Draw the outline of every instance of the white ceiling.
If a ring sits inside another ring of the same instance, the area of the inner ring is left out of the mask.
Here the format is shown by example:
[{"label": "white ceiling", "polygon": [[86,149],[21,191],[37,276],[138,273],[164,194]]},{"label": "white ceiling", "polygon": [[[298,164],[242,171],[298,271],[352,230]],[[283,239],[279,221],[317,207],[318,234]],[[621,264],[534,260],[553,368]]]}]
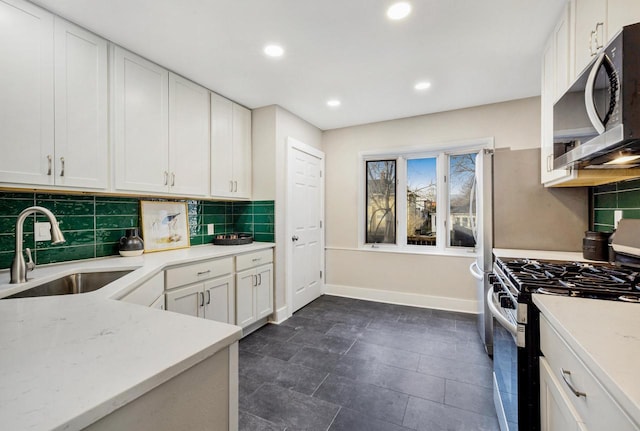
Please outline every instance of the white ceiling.
[{"label": "white ceiling", "polygon": [[[323,130],[540,95],[540,61],[543,45],[566,0],[412,0],[413,13],[403,21],[390,21],[384,13],[393,0],[33,0],[38,4],[174,71],[250,108],[278,104]],[[276,42],[287,50],[281,59],[268,58],[261,53],[265,44]],[[429,80],[433,87],[421,93],[413,89],[415,82]],[[339,98],[343,105],[330,109],[325,102],[331,98]]]}]

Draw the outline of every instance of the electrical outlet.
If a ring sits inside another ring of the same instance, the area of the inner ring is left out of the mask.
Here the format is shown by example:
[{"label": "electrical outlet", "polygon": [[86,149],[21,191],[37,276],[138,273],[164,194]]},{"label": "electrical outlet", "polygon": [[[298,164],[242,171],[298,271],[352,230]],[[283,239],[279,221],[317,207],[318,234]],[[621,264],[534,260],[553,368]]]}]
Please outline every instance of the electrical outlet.
[{"label": "electrical outlet", "polygon": [[48,222],[36,222],[34,226],[35,241],[51,241],[51,224]]},{"label": "electrical outlet", "polygon": [[614,213],[614,228],[617,229],[619,222],[623,217],[623,211],[621,210],[615,210]]},{"label": "electrical outlet", "polygon": [[214,233],[214,224],[210,223],[211,224],[207,224],[207,235],[213,235]]}]

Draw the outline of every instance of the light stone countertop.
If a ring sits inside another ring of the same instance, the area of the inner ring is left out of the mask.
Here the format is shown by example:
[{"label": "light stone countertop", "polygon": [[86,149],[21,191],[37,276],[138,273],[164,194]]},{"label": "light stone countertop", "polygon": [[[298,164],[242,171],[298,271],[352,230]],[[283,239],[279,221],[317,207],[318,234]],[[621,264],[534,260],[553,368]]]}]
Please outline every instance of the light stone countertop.
[{"label": "light stone countertop", "polygon": [[640,304],[634,304],[612,301],[533,294],[533,301],[547,319],[605,388],[635,422],[640,425]]},{"label": "light stone countertop", "polygon": [[130,258],[115,257],[39,267],[29,274],[32,279],[19,287],[10,284],[8,271],[0,272],[0,298],[18,291],[74,272],[102,270],[136,269],[129,274],[96,291],[83,294],[0,300],[0,428],[8,430],[80,430],[212,355],[240,338],[241,328],[231,325],[141,306],[117,300],[154,275],[168,267],[274,247],[273,243],[255,243],[241,246],[199,246],[186,249],[154,253]]}]

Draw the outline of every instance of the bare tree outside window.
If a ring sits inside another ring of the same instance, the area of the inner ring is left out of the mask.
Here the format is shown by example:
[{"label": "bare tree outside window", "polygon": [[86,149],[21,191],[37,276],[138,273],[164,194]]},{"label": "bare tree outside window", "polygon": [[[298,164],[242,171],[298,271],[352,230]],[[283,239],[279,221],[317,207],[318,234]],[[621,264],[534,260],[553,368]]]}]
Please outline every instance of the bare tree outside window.
[{"label": "bare tree outside window", "polygon": [[366,218],[367,222],[366,243],[383,243],[392,244],[396,243],[396,160],[366,161],[367,185],[367,199]]},{"label": "bare tree outside window", "polygon": [[407,160],[407,244],[418,245],[436,245],[436,213],[437,191],[437,157],[413,159]]},{"label": "bare tree outside window", "polygon": [[459,247],[474,247],[476,243],[473,231],[476,224],[476,212],[474,186],[475,182],[476,153],[449,155],[449,228],[450,246]]}]

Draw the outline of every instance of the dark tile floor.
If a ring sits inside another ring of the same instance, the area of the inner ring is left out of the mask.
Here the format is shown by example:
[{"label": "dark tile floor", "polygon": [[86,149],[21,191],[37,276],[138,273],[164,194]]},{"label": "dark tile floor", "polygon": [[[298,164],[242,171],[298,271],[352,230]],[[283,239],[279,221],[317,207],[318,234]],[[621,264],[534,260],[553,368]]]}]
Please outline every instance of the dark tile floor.
[{"label": "dark tile floor", "polygon": [[491,386],[491,361],[485,354],[477,333],[474,317],[469,315],[327,296],[323,296],[297,312],[281,325],[267,325],[240,341],[240,431],[272,430],[393,431],[405,430],[452,431],[498,430]]}]

